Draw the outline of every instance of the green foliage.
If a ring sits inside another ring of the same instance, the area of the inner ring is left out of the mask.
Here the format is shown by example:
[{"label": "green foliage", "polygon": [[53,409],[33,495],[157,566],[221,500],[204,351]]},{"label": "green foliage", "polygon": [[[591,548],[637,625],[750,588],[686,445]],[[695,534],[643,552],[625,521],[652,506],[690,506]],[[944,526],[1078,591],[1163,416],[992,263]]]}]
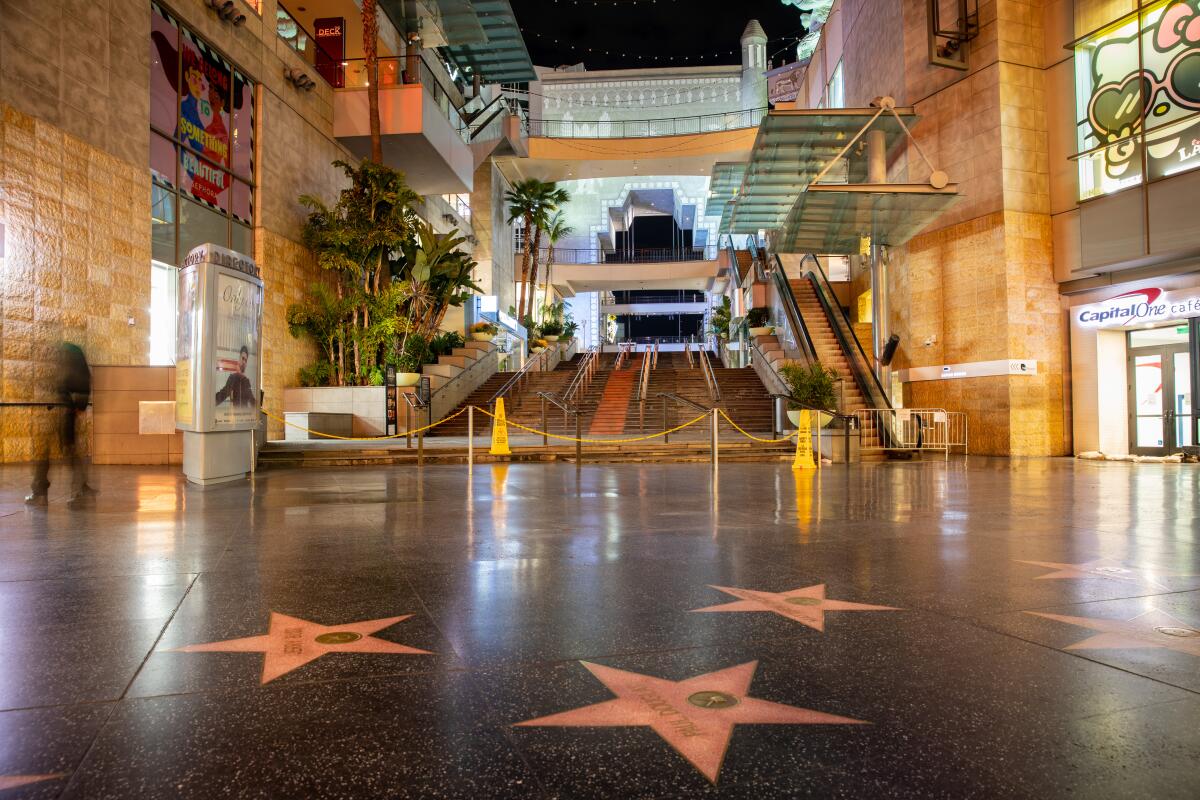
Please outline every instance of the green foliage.
[{"label": "green foliage", "polygon": [[433,361],[432,353],[430,349],[428,339],[419,333],[411,333],[405,339],[402,349],[396,351],[394,358],[394,364],[398,372],[416,373],[421,371],[422,366]]},{"label": "green foliage", "polygon": [[770,316],[770,310],[766,307],[755,307],[748,312],[746,318],[747,325],[752,328],[767,326]]},{"label": "green foliage", "polygon": [[380,367],[373,367],[369,373],[368,378],[368,384],[372,386],[383,386],[385,379],[385,375],[383,369]]},{"label": "green foliage", "polygon": [[728,339],[730,334],[731,319],[732,309],[730,296],[722,296],[722,304],[714,309],[711,316],[711,331],[716,334],[719,338]]},{"label": "green foliage", "polygon": [[569,338],[573,338],[578,330],[578,324],[569,314],[563,324],[563,335]]},{"label": "green foliage", "polygon": [[329,385],[334,375],[333,365],[328,360],[320,360],[301,368],[298,372],[298,381],[301,386],[308,387],[316,387]]},{"label": "green foliage", "polygon": [[443,331],[434,336],[429,342],[429,347],[434,358],[444,355],[451,355],[454,349],[463,347],[465,343],[464,337],[460,334],[454,331]]},{"label": "green foliage", "polygon": [[554,319],[550,319],[540,325],[539,329],[541,336],[558,336],[562,335],[564,329],[564,325],[561,321]]},{"label": "green foliage", "polygon": [[495,336],[498,332],[498,326],[488,321],[481,321],[472,325],[470,328],[470,333],[485,333],[491,336]]},{"label": "green foliage", "polygon": [[789,387],[791,407],[824,410],[832,413],[836,411],[837,403],[836,381],[838,377],[837,372],[819,363],[813,363],[808,365],[786,364],[779,369],[780,374]]}]

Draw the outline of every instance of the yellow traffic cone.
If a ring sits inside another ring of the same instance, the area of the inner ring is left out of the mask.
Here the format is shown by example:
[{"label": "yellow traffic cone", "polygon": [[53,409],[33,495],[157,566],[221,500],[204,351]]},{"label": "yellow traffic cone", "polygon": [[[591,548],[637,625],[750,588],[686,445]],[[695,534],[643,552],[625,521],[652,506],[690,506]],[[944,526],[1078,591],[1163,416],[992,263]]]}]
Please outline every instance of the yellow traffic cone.
[{"label": "yellow traffic cone", "polygon": [[489,451],[491,455],[511,455],[503,398],[499,398],[496,403],[495,417],[492,432],[491,446]]},{"label": "yellow traffic cone", "polygon": [[816,465],[813,458],[812,449],[812,441],[811,412],[802,409],[800,416],[796,439],[797,443],[795,457],[792,467],[794,469],[815,469]]}]

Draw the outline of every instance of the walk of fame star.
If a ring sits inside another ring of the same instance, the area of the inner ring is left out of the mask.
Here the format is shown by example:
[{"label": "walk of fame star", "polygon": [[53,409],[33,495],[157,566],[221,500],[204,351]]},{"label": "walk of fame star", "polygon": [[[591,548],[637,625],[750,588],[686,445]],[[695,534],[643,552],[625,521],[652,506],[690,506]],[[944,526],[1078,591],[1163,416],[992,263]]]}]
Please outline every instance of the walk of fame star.
[{"label": "walk of fame star", "polygon": [[1111,558],[1103,558],[1078,564],[1021,560],[1015,560],[1018,563],[1042,567],[1055,571],[1036,576],[1036,580],[1077,579],[1097,577],[1145,584],[1163,588],[1167,588],[1157,577],[1195,577],[1185,573],[1174,573],[1154,571],[1143,568],[1131,568],[1123,566],[1121,562]]},{"label": "walk of fame star", "polygon": [[676,682],[587,662],[579,662],[618,697],[577,709],[517,723],[517,726],[588,727],[648,726],[715,785],[735,724],[870,724],[864,721],[749,697],[747,693],[758,662],[754,661]]},{"label": "walk of fame star", "polygon": [[835,600],[825,598],[825,584],[811,586],[778,593],[756,590],[710,585],[715,589],[739,598],[738,601],[696,609],[692,612],[773,612],[820,631],[824,632],[824,616],[826,611],[882,611],[903,610],[897,608]]},{"label": "walk of fame star", "polygon": [[61,777],[61,773],[56,774],[26,775],[0,775],[0,791],[30,784],[49,780]]},{"label": "walk of fame star", "polygon": [[1160,610],[1152,609],[1128,620],[1116,620],[1070,616],[1028,611],[1024,613],[1095,630],[1101,633],[1067,646],[1065,650],[1165,648],[1200,657],[1200,630]]},{"label": "walk of fame star", "polygon": [[330,626],[326,626],[278,613],[271,612],[268,634],[263,635],[175,648],[172,652],[261,652],[265,654],[261,682],[264,684],[329,653],[341,652],[407,654],[411,655],[432,654],[427,651],[376,638],[371,635],[413,616],[408,615]]}]

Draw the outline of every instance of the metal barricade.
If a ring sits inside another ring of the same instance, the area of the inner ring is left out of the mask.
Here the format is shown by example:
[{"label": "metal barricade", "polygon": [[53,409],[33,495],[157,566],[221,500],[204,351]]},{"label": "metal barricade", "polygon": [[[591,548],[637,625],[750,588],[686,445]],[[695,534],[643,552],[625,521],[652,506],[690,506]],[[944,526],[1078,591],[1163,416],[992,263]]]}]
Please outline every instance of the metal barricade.
[{"label": "metal barricade", "polygon": [[[947,459],[950,453],[960,448],[964,455],[969,454],[967,418],[965,412],[954,412],[936,408],[902,408],[898,409],[860,409],[853,412],[857,418],[862,435],[860,451],[880,450],[942,451]],[[884,430],[890,430],[893,440],[889,444],[879,433]]]}]

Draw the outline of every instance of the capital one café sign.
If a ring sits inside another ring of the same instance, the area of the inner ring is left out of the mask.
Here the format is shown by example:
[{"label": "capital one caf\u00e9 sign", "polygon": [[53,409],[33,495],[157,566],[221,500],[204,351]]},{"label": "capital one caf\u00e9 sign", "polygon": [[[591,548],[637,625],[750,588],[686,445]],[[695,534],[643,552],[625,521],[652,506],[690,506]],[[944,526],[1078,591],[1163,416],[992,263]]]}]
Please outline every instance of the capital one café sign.
[{"label": "capital one caf\u00e9 sign", "polygon": [[1118,328],[1173,321],[1200,316],[1200,289],[1173,291],[1164,291],[1158,288],[1148,288],[1128,292],[1101,302],[1078,307],[1072,311],[1079,326],[1090,328]]}]

